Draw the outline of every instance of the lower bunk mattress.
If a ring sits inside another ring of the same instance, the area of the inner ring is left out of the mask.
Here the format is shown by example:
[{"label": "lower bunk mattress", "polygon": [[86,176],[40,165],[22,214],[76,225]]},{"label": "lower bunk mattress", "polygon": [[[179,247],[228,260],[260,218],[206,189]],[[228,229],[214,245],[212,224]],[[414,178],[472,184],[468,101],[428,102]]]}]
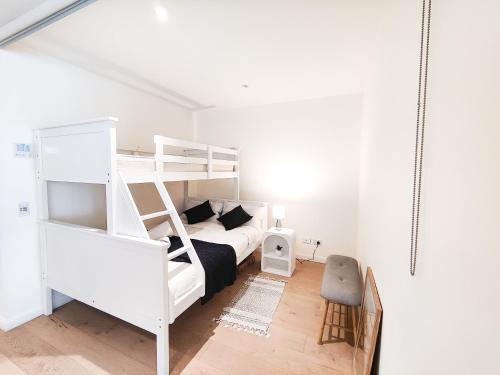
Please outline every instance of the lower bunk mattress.
[{"label": "lower bunk mattress", "polygon": [[186,230],[191,240],[197,240],[214,243],[215,244],[226,244],[231,246],[236,254],[236,263],[240,264],[257,246],[262,237],[262,231],[251,225],[246,225],[227,231],[225,229],[223,225],[215,220],[209,219],[208,221],[187,225],[185,225]]},{"label": "lower bunk mattress", "polygon": [[[205,271],[205,296],[201,298],[202,305],[210,300],[214,295],[225,287],[233,284],[236,278],[236,253],[234,248],[227,244],[221,244],[203,241],[195,239],[190,239]],[[191,263],[187,252],[173,259],[169,264],[169,280],[176,294],[182,294],[190,288],[195,278],[193,267],[187,265]],[[181,239],[177,236],[171,236],[170,239],[171,246],[168,250],[169,253],[175,251],[183,246]],[[180,265],[173,265],[176,261]]]}]

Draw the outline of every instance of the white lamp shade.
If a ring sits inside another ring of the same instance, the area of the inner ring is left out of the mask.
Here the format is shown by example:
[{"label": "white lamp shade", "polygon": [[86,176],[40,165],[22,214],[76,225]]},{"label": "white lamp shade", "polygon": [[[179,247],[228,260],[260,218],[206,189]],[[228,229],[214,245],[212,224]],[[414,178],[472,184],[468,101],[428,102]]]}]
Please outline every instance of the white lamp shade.
[{"label": "white lamp shade", "polygon": [[285,207],[282,205],[273,205],[272,212],[273,218],[277,220],[281,220],[284,219],[285,215]]}]

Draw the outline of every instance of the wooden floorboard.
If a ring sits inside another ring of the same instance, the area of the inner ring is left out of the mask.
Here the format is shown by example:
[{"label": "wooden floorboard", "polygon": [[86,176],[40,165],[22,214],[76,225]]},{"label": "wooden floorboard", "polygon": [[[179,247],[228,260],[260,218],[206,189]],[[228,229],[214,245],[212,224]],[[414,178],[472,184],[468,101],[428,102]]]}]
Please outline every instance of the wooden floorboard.
[{"label": "wooden floorboard", "polygon": [[[225,289],[205,305],[195,304],[179,317],[170,328],[170,365],[172,374],[307,374],[351,375],[352,346],[344,340],[317,346],[316,341],[323,302],[319,295],[323,265],[316,263],[298,264],[294,276],[288,280],[284,293],[273,319],[269,339],[218,325],[213,320],[236,294],[249,274],[261,274],[257,262],[241,271],[234,285]],[[62,374],[74,375],[87,374],[155,374],[156,352],[155,336],[118,319],[79,302],[74,301],[57,310],[51,317],[40,317],[7,333],[0,332],[0,375]]]}]

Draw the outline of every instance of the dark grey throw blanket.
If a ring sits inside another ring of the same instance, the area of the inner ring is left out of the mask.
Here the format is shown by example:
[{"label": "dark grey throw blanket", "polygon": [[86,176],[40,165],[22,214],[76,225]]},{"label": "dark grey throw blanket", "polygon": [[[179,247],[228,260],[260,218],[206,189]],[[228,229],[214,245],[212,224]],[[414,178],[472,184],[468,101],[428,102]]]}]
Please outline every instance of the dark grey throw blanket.
[{"label": "dark grey throw blanket", "polygon": [[[191,241],[205,271],[205,296],[201,298],[202,305],[210,300],[214,294],[220,291],[225,287],[233,284],[236,278],[236,255],[233,247],[226,244],[218,244],[192,239]],[[182,247],[182,240],[177,236],[170,236],[171,245],[168,251],[169,253]],[[173,261],[191,263],[187,253],[185,253],[173,259]]]}]

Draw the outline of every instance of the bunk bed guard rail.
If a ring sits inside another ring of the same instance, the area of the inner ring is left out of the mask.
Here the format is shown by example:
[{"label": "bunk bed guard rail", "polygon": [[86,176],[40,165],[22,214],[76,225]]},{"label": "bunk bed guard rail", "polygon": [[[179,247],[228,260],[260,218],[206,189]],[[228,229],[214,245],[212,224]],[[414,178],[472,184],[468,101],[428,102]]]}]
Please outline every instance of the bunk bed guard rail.
[{"label": "bunk bed guard rail", "polygon": [[[238,178],[238,149],[228,148],[187,141],[156,135],[154,137],[156,170],[161,176],[163,180],[170,181],[180,181],[201,179],[213,179]],[[165,167],[165,163],[172,163],[202,165],[206,165],[206,171],[186,171],[182,172],[176,171],[170,171]],[[183,155],[169,154],[165,152],[165,146],[183,149]],[[230,166],[232,170],[217,171],[217,167]],[[233,160],[218,158],[214,157],[214,154],[220,155],[224,158],[230,156]]]}]

